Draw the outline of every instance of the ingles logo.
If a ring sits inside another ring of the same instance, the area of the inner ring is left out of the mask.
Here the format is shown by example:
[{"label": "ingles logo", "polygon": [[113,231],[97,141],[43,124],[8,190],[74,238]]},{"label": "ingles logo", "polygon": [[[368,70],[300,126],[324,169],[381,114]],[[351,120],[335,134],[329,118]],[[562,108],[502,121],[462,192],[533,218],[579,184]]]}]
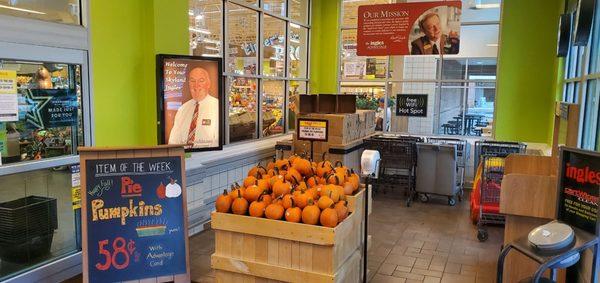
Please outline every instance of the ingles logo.
[{"label": "ingles logo", "polygon": [[582,168],[575,167],[570,165],[570,163],[566,163],[565,177],[576,181],[577,183],[584,184],[588,183],[591,184],[600,185],[600,173],[593,170],[590,170],[589,166]]}]

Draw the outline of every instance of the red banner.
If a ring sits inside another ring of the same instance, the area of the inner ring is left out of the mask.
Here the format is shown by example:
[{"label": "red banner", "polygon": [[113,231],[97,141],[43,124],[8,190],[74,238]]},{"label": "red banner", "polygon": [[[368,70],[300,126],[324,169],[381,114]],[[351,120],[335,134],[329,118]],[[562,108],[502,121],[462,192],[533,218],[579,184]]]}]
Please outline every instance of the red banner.
[{"label": "red banner", "polygon": [[413,55],[458,54],[460,43],[460,18],[462,5],[461,1],[439,1],[433,2],[402,3],[360,6],[358,12],[357,56]]}]

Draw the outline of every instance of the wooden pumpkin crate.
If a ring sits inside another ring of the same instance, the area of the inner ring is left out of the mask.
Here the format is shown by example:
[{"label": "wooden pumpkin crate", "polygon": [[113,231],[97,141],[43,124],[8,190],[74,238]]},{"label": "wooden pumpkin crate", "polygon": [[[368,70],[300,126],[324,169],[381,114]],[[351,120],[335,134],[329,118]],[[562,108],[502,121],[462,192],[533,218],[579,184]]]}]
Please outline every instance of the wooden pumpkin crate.
[{"label": "wooden pumpkin crate", "polygon": [[224,213],[212,212],[211,228],[215,231],[215,252],[211,257],[211,266],[215,269],[217,282],[303,282],[358,282],[360,277],[362,233],[361,229],[363,218],[357,213],[352,213],[341,223],[334,228],[245,216]]},{"label": "wooden pumpkin crate", "polygon": [[[364,199],[365,189],[364,184],[361,184],[359,189],[357,193],[353,195],[349,196],[346,196],[348,204],[348,208],[350,212],[353,212],[357,210],[358,210],[361,214],[364,209]],[[369,204],[369,215],[371,214],[372,210],[372,189],[371,191],[370,189],[368,198]]]}]

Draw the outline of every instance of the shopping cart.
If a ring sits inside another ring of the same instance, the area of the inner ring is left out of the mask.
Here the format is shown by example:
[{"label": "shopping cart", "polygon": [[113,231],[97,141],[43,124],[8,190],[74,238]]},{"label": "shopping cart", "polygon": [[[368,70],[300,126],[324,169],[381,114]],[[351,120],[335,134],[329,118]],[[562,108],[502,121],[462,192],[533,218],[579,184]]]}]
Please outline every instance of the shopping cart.
[{"label": "shopping cart", "polygon": [[486,155],[494,155],[507,156],[512,153],[525,153],[526,145],[522,143],[514,142],[494,141],[490,141],[482,140],[475,142],[474,161],[474,174],[476,174],[477,167],[480,163],[481,156]]},{"label": "shopping cart", "polygon": [[483,168],[480,188],[479,203],[479,215],[477,224],[478,232],[477,237],[479,241],[483,241],[487,240],[488,236],[487,230],[484,227],[484,225],[491,224],[501,225],[505,223],[504,215],[500,214],[499,208],[500,200],[500,192],[501,184],[504,168],[504,158],[492,156],[483,156],[482,160]]},{"label": "shopping cart", "polygon": [[452,138],[440,138],[432,137],[427,139],[429,143],[438,144],[456,145],[457,163],[457,176],[459,191],[458,198],[460,202],[464,194],[464,186],[466,175],[466,165],[469,159],[470,150],[469,143],[465,140],[458,139]]},{"label": "shopping cart", "polygon": [[417,156],[416,155],[416,143],[424,139],[420,137],[393,135],[382,135],[374,136],[364,140],[364,149],[379,150],[381,157],[379,178],[375,183],[377,190],[381,188],[386,192],[386,187],[399,187],[406,190],[407,194],[406,206],[410,206],[415,195],[415,177]]},{"label": "shopping cart", "polygon": [[504,172],[504,160],[509,154],[518,153],[524,153],[526,150],[526,145],[521,143],[491,142],[476,142],[476,155],[477,159],[481,159],[481,174],[478,179],[480,185],[474,190],[471,205],[472,214],[478,213],[476,220],[478,230],[477,237],[479,241],[486,241],[488,237],[488,233],[484,226],[488,224],[496,224],[501,225],[505,223],[505,217],[499,212],[500,202],[500,192],[501,184]]}]

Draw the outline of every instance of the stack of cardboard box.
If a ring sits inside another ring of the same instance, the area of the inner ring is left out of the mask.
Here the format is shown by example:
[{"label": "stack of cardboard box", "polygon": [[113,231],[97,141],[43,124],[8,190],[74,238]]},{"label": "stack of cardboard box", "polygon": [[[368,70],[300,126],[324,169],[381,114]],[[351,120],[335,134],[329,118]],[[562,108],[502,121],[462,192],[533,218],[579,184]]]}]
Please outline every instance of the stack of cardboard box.
[{"label": "stack of cardboard box", "polygon": [[[360,169],[360,157],[362,153],[362,146],[363,139],[375,133],[376,118],[374,110],[357,110],[356,113],[340,114],[323,114],[317,113],[301,114],[296,117],[301,118],[323,120],[328,120],[328,142],[321,142],[317,141],[313,142],[313,157],[314,161],[320,161],[324,158],[333,162],[340,161],[345,165],[356,170]],[[290,144],[292,148],[293,153],[310,157],[311,153],[311,145],[310,141],[298,140],[296,134],[294,133],[292,142],[281,142],[281,144]]]}]

